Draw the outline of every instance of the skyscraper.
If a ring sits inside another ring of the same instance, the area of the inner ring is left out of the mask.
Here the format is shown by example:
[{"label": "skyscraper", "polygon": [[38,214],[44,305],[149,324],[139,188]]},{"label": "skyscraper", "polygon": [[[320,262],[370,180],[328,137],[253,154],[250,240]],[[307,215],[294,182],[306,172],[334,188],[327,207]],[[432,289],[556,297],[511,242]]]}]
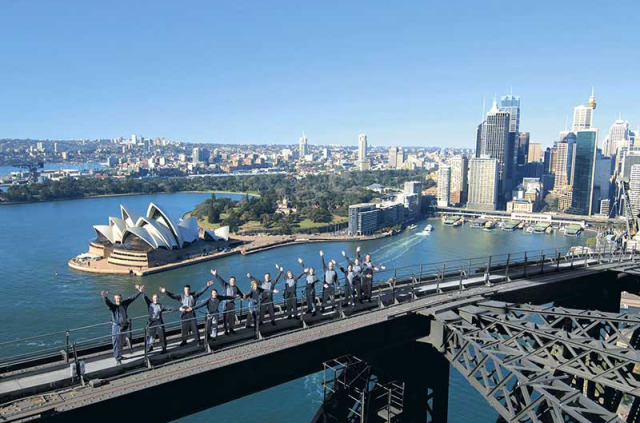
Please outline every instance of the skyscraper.
[{"label": "skyscraper", "polygon": [[459,205],[465,203],[467,200],[467,185],[468,165],[468,161],[467,157],[462,155],[449,158],[449,165],[451,169],[450,196],[449,200],[451,204]]},{"label": "skyscraper", "polygon": [[606,137],[603,143],[602,153],[606,156],[610,157],[619,153],[620,149],[624,148],[628,150],[630,147],[630,134],[628,122],[618,119],[612,124]]},{"label": "skyscraper", "polygon": [[591,215],[593,210],[592,205],[594,180],[598,130],[596,129],[585,129],[576,132],[575,160],[573,184],[572,205],[573,212],[578,214]]},{"label": "skyscraper", "polygon": [[517,134],[514,154],[515,154],[514,184],[515,185],[519,184],[522,180],[524,176],[524,167],[527,162],[528,164],[528,157],[530,136],[529,132],[523,132]]},{"label": "skyscraper", "polygon": [[501,97],[500,106],[500,110],[509,113],[510,117],[509,124],[509,132],[519,133],[520,113],[520,97],[509,94],[509,95]]},{"label": "skyscraper", "polygon": [[469,195],[468,208],[484,210],[495,210],[497,206],[499,165],[497,159],[485,157],[473,158],[469,161]]},{"label": "skyscraper", "polygon": [[529,142],[529,145],[527,158],[529,163],[532,162],[539,162],[542,158],[543,156],[541,143],[535,143]]},{"label": "skyscraper", "polygon": [[366,159],[367,155],[367,135],[365,134],[360,134],[358,137],[358,159],[361,163],[362,162]]},{"label": "skyscraper", "polygon": [[478,131],[478,137],[476,155],[476,159],[486,155],[498,161],[498,176],[499,180],[498,193],[503,197],[511,192],[511,176],[510,172],[512,168],[513,158],[513,149],[509,147],[509,137],[510,115],[508,112],[500,110],[494,100],[491,110],[488,112],[486,120],[481,125]]},{"label": "skyscraper", "polygon": [[299,140],[299,156],[300,160],[303,160],[304,158],[308,153],[308,149],[307,138],[303,135]]},{"label": "skyscraper", "polygon": [[596,107],[596,102],[593,89],[587,105],[579,105],[574,108],[573,120],[573,124],[572,131],[576,132],[580,130],[589,129],[592,127],[593,121],[593,112]]},{"label": "skyscraper", "polygon": [[564,142],[556,142],[554,146],[551,150],[551,155],[550,157],[551,161],[549,169],[551,173],[555,174],[554,190],[560,190],[565,188],[569,183],[568,159],[569,155],[568,143]]},{"label": "skyscraper", "polygon": [[367,136],[364,134],[360,134],[358,137],[358,167],[361,171],[365,170],[369,170],[371,166],[371,162],[367,157]]},{"label": "skyscraper", "polygon": [[398,147],[391,147],[389,148],[388,161],[388,167],[392,169],[398,168],[397,167],[397,160],[399,149]]},{"label": "skyscraper", "polygon": [[441,164],[438,170],[437,200],[437,207],[448,207],[450,203],[451,172],[450,166],[445,164]]},{"label": "skyscraper", "polygon": [[633,214],[637,215],[640,210],[640,164],[635,164],[630,167],[629,190],[629,196],[630,204]]}]

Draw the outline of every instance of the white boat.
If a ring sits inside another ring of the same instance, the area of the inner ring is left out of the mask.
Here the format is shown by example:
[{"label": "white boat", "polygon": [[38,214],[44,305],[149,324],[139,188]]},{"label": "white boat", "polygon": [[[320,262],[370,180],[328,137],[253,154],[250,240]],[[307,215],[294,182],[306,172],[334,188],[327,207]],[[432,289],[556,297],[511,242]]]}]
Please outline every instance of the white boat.
[{"label": "white boat", "polygon": [[417,225],[413,224],[411,226],[410,224],[407,228],[407,230],[412,230],[417,228]]},{"label": "white boat", "polygon": [[433,230],[433,226],[431,224],[427,224],[425,228],[424,227],[424,232],[431,232]]}]

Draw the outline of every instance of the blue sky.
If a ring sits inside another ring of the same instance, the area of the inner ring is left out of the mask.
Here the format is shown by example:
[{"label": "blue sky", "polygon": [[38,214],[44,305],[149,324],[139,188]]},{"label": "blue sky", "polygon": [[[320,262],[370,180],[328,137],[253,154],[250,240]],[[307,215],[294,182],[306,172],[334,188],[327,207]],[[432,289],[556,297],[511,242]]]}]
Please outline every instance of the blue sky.
[{"label": "blue sky", "polygon": [[0,0],[0,138],[19,137],[67,139],[127,136],[133,133],[199,142],[252,143],[295,143],[303,130],[311,143],[356,144],[358,133],[366,132],[372,145],[409,145],[474,146],[475,128],[480,121],[483,96],[489,109],[492,95],[512,92],[522,98],[521,130],[532,132],[532,140],[549,144],[564,127],[565,115],[571,117],[573,106],[585,103],[594,85],[598,102],[595,121],[603,137],[620,111],[635,129],[640,122],[639,2],[404,1],[134,1]]}]

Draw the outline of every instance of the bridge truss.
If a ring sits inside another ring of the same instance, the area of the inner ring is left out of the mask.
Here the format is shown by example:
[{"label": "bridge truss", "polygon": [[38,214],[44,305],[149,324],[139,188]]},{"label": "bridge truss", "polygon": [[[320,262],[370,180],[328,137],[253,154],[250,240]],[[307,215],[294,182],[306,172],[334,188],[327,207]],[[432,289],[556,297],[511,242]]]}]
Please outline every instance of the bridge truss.
[{"label": "bridge truss", "polygon": [[515,422],[640,422],[640,356],[637,349],[640,330],[640,315],[620,314],[552,307],[508,304],[492,301],[488,301],[436,315],[432,328],[443,335],[440,341],[435,343],[457,370],[485,397],[504,419]]}]

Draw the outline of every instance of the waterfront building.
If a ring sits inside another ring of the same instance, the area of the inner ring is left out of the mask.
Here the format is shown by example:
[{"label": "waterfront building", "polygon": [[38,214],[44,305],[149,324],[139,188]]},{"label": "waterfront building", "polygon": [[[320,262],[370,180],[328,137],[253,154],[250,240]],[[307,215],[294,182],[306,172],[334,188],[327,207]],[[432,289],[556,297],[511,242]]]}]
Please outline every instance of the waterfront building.
[{"label": "waterfront building", "polygon": [[472,158],[469,162],[469,198],[467,207],[473,209],[495,210],[497,206],[499,165],[497,159],[486,157],[482,157]]},{"label": "waterfront building", "polygon": [[593,89],[587,105],[579,105],[574,108],[573,121],[572,131],[575,132],[587,129],[591,129],[593,124],[593,117],[594,111],[596,107],[596,102]]},{"label": "waterfront building", "polygon": [[450,203],[451,172],[451,167],[445,164],[441,164],[438,171],[438,182],[437,205],[439,207],[448,207]]},{"label": "waterfront building", "polygon": [[509,213],[534,213],[534,206],[533,202],[525,199],[520,200],[514,200],[506,202],[506,211]]},{"label": "waterfront building", "polygon": [[399,196],[399,200],[401,200],[403,205],[407,212],[408,217],[413,218],[420,214],[421,206],[421,195],[408,193],[404,193]]},{"label": "waterfront building", "polygon": [[[181,255],[180,251],[196,244],[200,239],[200,229],[195,218],[190,218],[178,220],[172,218],[154,203],[150,203],[145,215],[141,216],[120,205],[120,217],[110,217],[107,225],[93,225],[97,238],[90,243],[89,253],[107,261],[111,265],[134,268],[147,267],[160,263],[175,261]],[[229,241],[229,226],[214,230],[204,232],[203,240],[218,241]],[[203,251],[198,246],[198,253]]]},{"label": "waterfront building", "polygon": [[378,228],[378,221],[379,219],[378,215],[379,211],[373,203],[362,203],[360,204],[350,205],[348,212],[348,233],[351,235],[361,235],[372,234],[376,232]]},{"label": "waterfront building", "polygon": [[306,136],[303,135],[299,140],[299,156],[300,160],[304,160],[308,153],[308,144]]},{"label": "waterfront building", "polygon": [[527,159],[529,163],[534,162],[539,162],[541,161],[543,156],[542,151],[542,147],[541,143],[535,143],[529,142],[528,150]]},{"label": "waterfront building", "polygon": [[404,220],[405,214],[405,209],[403,203],[391,202],[387,202],[379,205],[378,209],[380,210],[379,217],[379,228],[389,227],[400,223]]},{"label": "waterfront building", "polygon": [[592,205],[597,143],[598,129],[586,129],[576,131],[575,161],[573,182],[572,189],[572,212],[578,214],[591,215],[593,210]]},{"label": "waterfront building", "polygon": [[450,189],[450,194],[449,203],[456,205],[460,205],[466,202],[467,198],[467,191],[468,161],[467,157],[463,155],[459,155],[450,158],[448,162],[451,170]]}]

